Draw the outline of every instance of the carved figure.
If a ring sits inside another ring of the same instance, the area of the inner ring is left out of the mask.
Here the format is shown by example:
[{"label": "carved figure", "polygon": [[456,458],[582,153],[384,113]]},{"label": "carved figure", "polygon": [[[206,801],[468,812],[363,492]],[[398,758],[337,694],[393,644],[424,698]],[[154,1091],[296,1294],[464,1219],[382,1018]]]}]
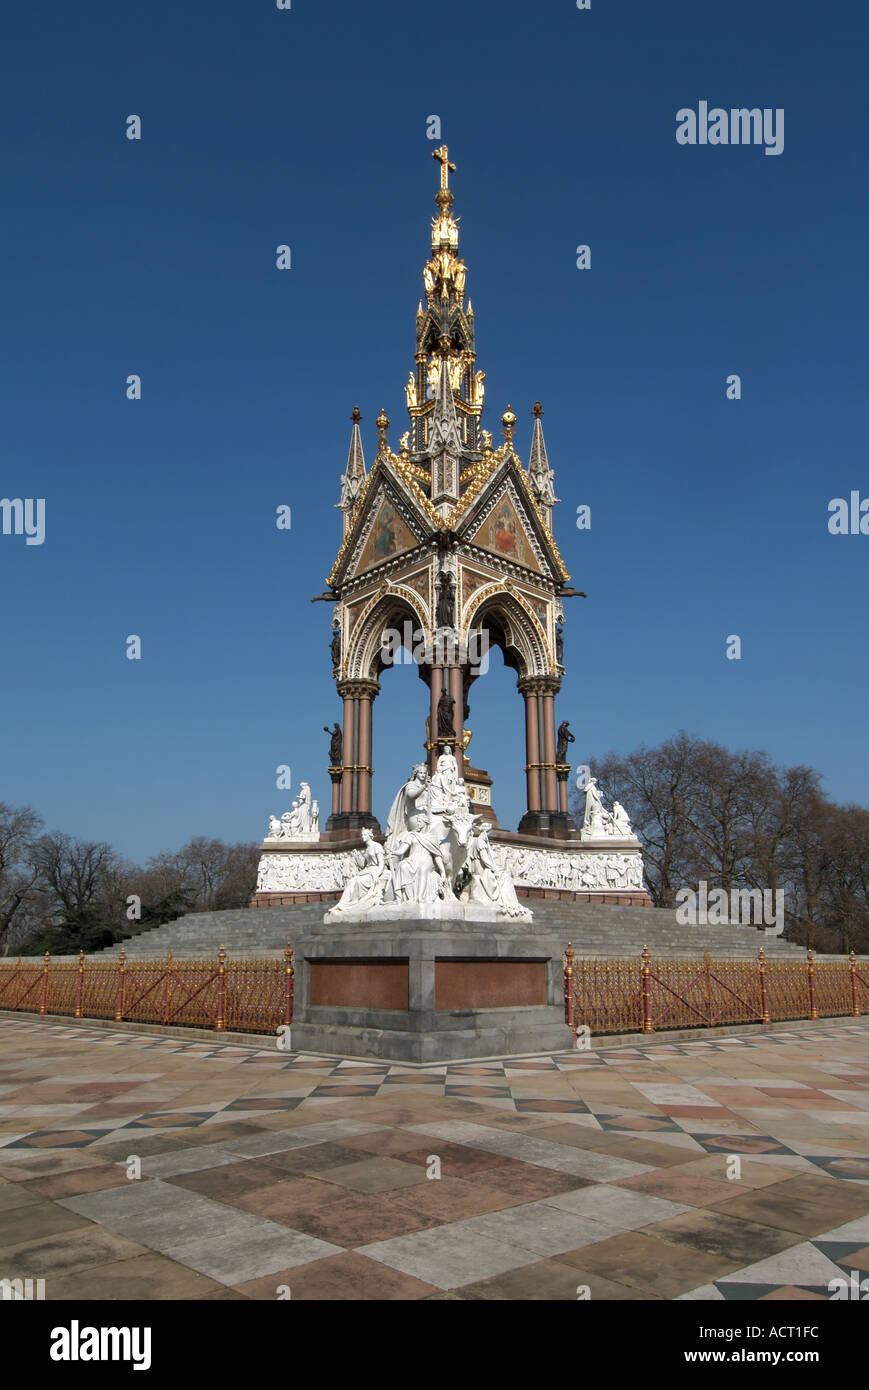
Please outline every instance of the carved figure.
[{"label": "carved figure", "polygon": [[390,854],[395,843],[408,827],[410,815],[418,809],[427,809],[429,779],[425,764],[418,764],[413,769],[410,777],[395,797],[388,818],[385,839],[386,854]]},{"label": "carved figure", "polygon": [[591,838],[603,836],[606,832],[601,794],[595,778],[590,777],[587,785],[585,811],[582,832],[583,838]]},{"label": "carved figure", "polygon": [[557,732],[557,739],[556,762],[563,765],[567,760],[567,750],[569,744],[575,742],[575,736],[570,733],[569,726],[569,721],[565,720],[560,725]]},{"label": "carved figure", "polygon": [[438,737],[455,739],[455,735],[453,711],[455,703],[454,699],[450,696],[448,688],[445,686],[439,698],[437,708],[437,727]]},{"label": "carved figure", "polygon": [[410,817],[408,829],[397,839],[393,852],[393,881],[396,900],[400,902],[427,903],[452,899],[453,895],[439,841],[424,811],[415,811]]},{"label": "carved figure", "polygon": [[327,726],[323,726],[323,731],[330,735],[330,766],[334,767],[338,767],[342,766],[343,753],[343,734],[341,729],[336,721],[331,730]]},{"label": "carved figure", "polygon": [[460,894],[462,901],[495,908],[516,917],[529,917],[528,911],[520,906],[509,871],[498,864],[488,837],[490,829],[481,816],[474,817],[468,853],[463,870],[465,885]]},{"label": "carved figure", "polygon": [[388,878],[388,870],[383,847],[374,838],[370,828],[364,827],[362,833],[364,848],[362,852],[357,851],[358,872],[348,878],[341,898],[331,911],[342,913],[354,914],[380,905]]},{"label": "carved figure", "polygon": [[436,609],[436,627],[453,628],[455,619],[455,597],[452,576],[447,573],[441,573],[437,579],[438,591]]}]

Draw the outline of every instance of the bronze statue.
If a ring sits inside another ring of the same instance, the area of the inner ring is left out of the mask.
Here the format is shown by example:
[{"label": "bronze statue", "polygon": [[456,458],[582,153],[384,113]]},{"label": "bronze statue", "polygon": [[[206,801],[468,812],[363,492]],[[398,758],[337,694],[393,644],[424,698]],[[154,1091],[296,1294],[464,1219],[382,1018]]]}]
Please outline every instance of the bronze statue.
[{"label": "bronze statue", "polygon": [[455,602],[452,577],[447,573],[441,573],[438,578],[438,593],[436,609],[436,626],[450,628],[454,627]]},{"label": "bronze statue", "polygon": [[556,629],[555,637],[556,651],[556,659],[558,665],[563,666],[564,646],[563,628],[559,620]]},{"label": "bronze statue", "polygon": [[560,725],[557,732],[557,741],[556,762],[563,765],[567,760],[567,754],[568,744],[575,742],[575,738],[569,730],[569,721],[564,720]]},{"label": "bronze statue", "polygon": [[454,699],[450,696],[448,688],[445,686],[440,695],[437,707],[437,725],[439,738],[446,738],[455,739],[454,719],[453,712],[455,703]]},{"label": "bronze statue", "polygon": [[333,673],[334,674],[340,669],[341,655],[341,638],[340,627],[336,621],[333,625],[333,632],[330,645]]},{"label": "bronze statue", "polygon": [[343,736],[342,731],[337,722],[335,722],[331,731],[327,726],[323,726],[323,731],[330,735],[330,766],[339,768],[342,764],[343,754]]}]

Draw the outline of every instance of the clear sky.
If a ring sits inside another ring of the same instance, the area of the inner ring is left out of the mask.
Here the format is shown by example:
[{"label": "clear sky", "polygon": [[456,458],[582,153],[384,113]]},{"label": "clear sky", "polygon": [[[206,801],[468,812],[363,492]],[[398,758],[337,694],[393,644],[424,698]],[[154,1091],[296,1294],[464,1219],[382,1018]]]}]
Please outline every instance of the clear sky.
[{"label": "clear sky", "polygon": [[[827,503],[856,489],[867,498],[866,271],[869,15],[861,0],[734,0],[724,7],[695,0],[596,0],[583,12],[571,1],[294,0],[287,12],[264,0],[6,6],[0,96],[3,162],[0,496],[46,499],[44,544],[0,534],[0,800],[33,805],[53,828],[107,841],[136,860],[200,834],[254,841],[290,798],[275,789],[275,767],[286,763],[329,806],[327,723],[341,715],[329,665],[330,606],[316,603],[340,540],[339,487],[356,403],[370,465],[382,406],[399,438],[437,176],[425,118],[437,113],[458,172],[452,176],[493,435],[508,401],[518,414],[517,450],[527,462],[533,400],[540,397],[557,496],[555,533],[580,598],[567,601],[566,677],[556,710],[575,732],[574,761],[687,731],[819,768],[834,798],[867,803],[867,536],[830,536]],[[473,763],[489,768],[501,824],[514,829],[523,809],[523,705],[499,655],[472,691]],[[428,694],[411,667],[387,672],[374,712],[375,807],[383,821],[398,782],[421,751]],[[678,145],[676,112],[708,106],[784,109],[784,147]],[[142,401],[125,399],[128,374],[142,376]],[[292,270],[275,269],[275,248],[292,246]],[[129,114],[142,117],[142,141],[124,137]],[[725,399],[730,373],[742,377],[742,400]],[[725,658],[727,636],[742,637],[742,660]],[[278,505],[292,507],[292,530],[276,530]],[[576,269],[576,245],[591,246],[591,270]],[[128,635],[142,637],[142,660],[126,659]],[[591,530],[575,529],[580,504],[592,507]]]}]

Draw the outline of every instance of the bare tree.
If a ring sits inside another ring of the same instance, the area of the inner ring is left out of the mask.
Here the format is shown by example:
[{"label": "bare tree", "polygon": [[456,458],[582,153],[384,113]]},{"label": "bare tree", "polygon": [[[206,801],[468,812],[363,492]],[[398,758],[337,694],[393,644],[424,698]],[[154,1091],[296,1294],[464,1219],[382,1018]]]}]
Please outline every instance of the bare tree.
[{"label": "bare tree", "polygon": [[674,906],[676,892],[689,881],[695,870],[697,854],[691,831],[692,818],[697,816],[702,790],[697,773],[698,741],[681,732],[654,750],[643,746],[625,757],[612,752],[592,763],[592,770],[606,796],[623,803],[631,816],[634,828],[643,842],[647,881],[656,906]]},{"label": "bare tree", "polygon": [[38,915],[39,903],[39,872],[34,860],[34,843],[43,825],[42,819],[29,807],[14,808],[0,801],[0,954],[7,955],[13,940],[19,937],[33,922],[34,914]]},{"label": "bare tree", "polygon": [[111,846],[104,842],[79,841],[62,832],[42,836],[34,845],[34,863],[44,886],[53,894],[61,917],[70,922],[82,919],[86,914],[101,905],[117,864],[117,856]]},{"label": "bare tree", "polygon": [[869,950],[869,810],[856,806],[838,806],[823,795],[818,774],[807,767],[775,768],[765,752],[734,752],[712,741],[696,739],[682,732],[653,750],[644,746],[625,756],[611,752],[591,765],[606,796],[623,802],[643,843],[647,882],[655,904],[674,907],[679,888],[694,888],[703,880],[724,891],[754,889],[784,892],[787,937],[824,951]]}]

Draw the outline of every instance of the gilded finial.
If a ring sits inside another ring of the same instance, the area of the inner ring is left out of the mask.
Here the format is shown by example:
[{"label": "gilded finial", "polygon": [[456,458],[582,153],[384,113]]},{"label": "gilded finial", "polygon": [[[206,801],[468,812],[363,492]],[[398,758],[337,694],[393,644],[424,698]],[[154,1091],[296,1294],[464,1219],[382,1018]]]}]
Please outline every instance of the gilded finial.
[{"label": "gilded finial", "polygon": [[387,449],[387,432],[389,428],[390,422],[384,409],[381,409],[376,421],[376,426],[380,432],[379,449],[379,453],[385,453]]},{"label": "gilded finial", "polygon": [[362,416],[358,406],[355,406],[350,417],[354,424],[358,425],[362,419]]},{"label": "gilded finial", "polygon": [[442,145],[439,149],[432,152],[432,157],[441,163],[440,187],[435,199],[439,206],[449,208],[453,201],[453,194],[449,188],[448,179],[449,172],[455,172],[457,166],[448,159],[448,149],[446,145]]},{"label": "gilded finial", "polygon": [[542,416],[544,412],[541,404],[538,399],[534,404],[532,412],[535,418],[539,420]]},{"label": "gilded finial", "polygon": [[501,422],[503,427],[503,431],[508,442],[512,442],[512,435],[517,419],[517,418],[510,405],[508,405],[507,409],[503,414]]}]

